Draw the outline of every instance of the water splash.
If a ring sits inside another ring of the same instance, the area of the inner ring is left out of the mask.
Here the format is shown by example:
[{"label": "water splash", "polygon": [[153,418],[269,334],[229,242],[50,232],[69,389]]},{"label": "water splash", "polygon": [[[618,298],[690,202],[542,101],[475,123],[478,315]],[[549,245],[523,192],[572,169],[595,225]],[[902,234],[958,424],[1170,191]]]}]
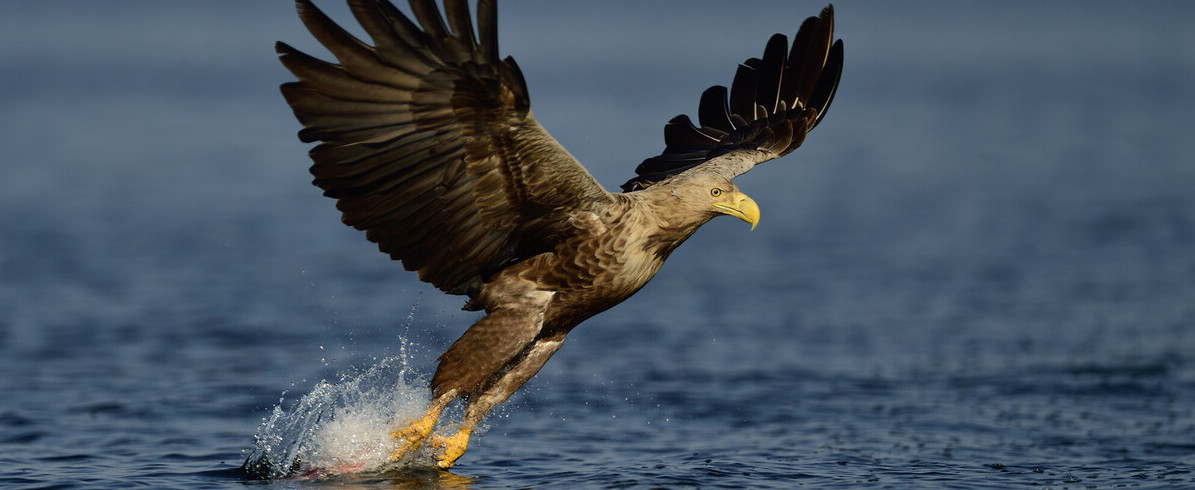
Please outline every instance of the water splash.
[{"label": "water splash", "polygon": [[435,459],[426,451],[419,451],[399,462],[390,461],[397,444],[389,434],[405,421],[418,419],[428,408],[430,393],[426,380],[413,373],[409,363],[408,336],[419,302],[417,298],[406,319],[399,340],[400,356],[386,358],[362,372],[342,375],[337,384],[322,380],[287,411],[285,394],[255,435],[255,448],[251,451],[242,468],[252,477],[266,479],[293,477],[321,477],[352,473],[357,474],[383,473],[406,468],[435,467]]},{"label": "water splash", "polygon": [[420,304],[423,290],[421,288],[416,291],[416,299],[408,313],[403,325],[403,331],[399,338],[399,343],[400,349],[399,356],[401,364],[401,368],[400,375],[405,376],[409,370],[409,357],[408,342],[410,327],[414,322],[416,313]]},{"label": "water splash", "polygon": [[350,473],[382,473],[406,467],[435,466],[431,454],[416,453],[412,459],[397,463],[391,461],[390,456],[397,447],[390,434],[401,422],[419,417],[426,410],[430,393],[425,383],[407,377],[402,357],[385,358],[374,366],[356,375],[344,375],[338,384],[321,381],[289,410],[284,409],[282,399],[255,435],[255,446],[242,468],[256,478],[276,479],[295,476],[320,477]]}]

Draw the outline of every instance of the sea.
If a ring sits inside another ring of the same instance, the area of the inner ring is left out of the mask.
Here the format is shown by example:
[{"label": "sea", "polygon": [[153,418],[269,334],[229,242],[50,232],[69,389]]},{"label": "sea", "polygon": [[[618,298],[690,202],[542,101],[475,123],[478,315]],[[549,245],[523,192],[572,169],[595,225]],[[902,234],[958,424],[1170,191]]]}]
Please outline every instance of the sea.
[{"label": "sea", "polygon": [[[673,254],[653,283],[623,304],[580,325],[541,372],[489,418],[451,471],[436,470],[424,452],[405,466],[388,465],[389,432],[425,407],[436,357],[478,317],[379,252],[309,183],[307,146],[277,87],[293,77],[276,61],[275,40],[327,58],[286,1],[6,2],[0,30],[0,487],[13,488],[1195,488],[1195,28],[1195,2],[853,2],[836,5],[836,32],[847,53],[841,85],[828,115],[796,152],[736,179],[763,209],[756,231],[731,218],[716,218]],[[501,52],[518,58],[538,120],[610,190],[663,148],[662,125],[677,113],[694,114],[702,89],[731,82],[737,63],[760,54],[770,34],[791,34],[824,4],[804,1],[574,1],[514,0],[500,4]],[[323,0],[328,14],[363,36],[342,1]]]}]

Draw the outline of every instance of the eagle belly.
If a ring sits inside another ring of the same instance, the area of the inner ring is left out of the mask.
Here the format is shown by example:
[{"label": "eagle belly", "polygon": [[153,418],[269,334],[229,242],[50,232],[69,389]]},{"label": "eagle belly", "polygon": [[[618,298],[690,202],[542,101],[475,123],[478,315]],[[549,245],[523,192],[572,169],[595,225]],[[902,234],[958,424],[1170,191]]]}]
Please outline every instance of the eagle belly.
[{"label": "eagle belly", "polygon": [[592,213],[581,213],[581,217],[571,220],[574,231],[551,252],[543,253],[511,265],[491,276],[471,303],[484,309],[487,315],[479,320],[440,357],[440,365],[433,380],[435,391],[443,393],[455,388],[460,393],[474,393],[495,381],[501,374],[520,364],[540,341],[559,342],[570,331],[584,321],[624,301],[648,283],[660,269],[667,254],[659,253],[659,234],[637,232],[635,213],[600,218]]}]

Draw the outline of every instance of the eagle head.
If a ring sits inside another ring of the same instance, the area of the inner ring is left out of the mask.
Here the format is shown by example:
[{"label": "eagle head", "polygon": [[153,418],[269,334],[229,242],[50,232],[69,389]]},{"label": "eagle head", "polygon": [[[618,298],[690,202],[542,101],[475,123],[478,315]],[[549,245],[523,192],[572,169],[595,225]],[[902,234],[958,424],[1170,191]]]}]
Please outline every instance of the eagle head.
[{"label": "eagle head", "polygon": [[666,182],[664,187],[670,188],[670,192],[673,198],[679,201],[680,206],[705,216],[707,220],[720,215],[734,216],[751,224],[752,231],[760,220],[760,208],[754,200],[745,194],[729,179],[716,175],[698,173],[691,175],[682,174],[673,178],[671,182]]}]

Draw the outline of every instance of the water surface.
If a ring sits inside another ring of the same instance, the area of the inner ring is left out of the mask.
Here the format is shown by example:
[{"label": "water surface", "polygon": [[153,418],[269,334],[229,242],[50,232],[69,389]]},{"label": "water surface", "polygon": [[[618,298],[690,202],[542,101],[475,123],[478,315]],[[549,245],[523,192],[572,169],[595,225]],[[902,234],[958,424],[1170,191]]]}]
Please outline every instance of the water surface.
[{"label": "water surface", "polygon": [[[1006,3],[997,5],[864,2],[835,6],[848,57],[842,86],[830,114],[798,152],[738,179],[763,208],[763,223],[752,233],[735,220],[715,220],[675,253],[659,277],[632,300],[581,325],[543,371],[494,416],[452,473],[425,471],[322,481],[366,486],[819,487],[963,487],[1171,488],[1195,485],[1195,140],[1195,42],[1188,3]],[[329,386],[346,393],[369,370],[406,364],[415,383],[434,369],[434,359],[474,318],[340,224],[332,203],[310,186],[304,144],[276,86],[289,78],[271,51],[278,38],[319,53],[286,2],[80,2],[10,4],[0,22],[0,141],[5,149],[0,193],[0,485],[32,487],[232,487],[254,482],[238,471],[277,406],[287,411]],[[767,2],[749,7],[708,2],[578,5],[539,1],[502,4],[502,50],[519,58],[540,121],[609,188],[623,182],[640,160],[661,150],[661,125],[674,114],[693,111],[702,88],[731,80],[735,63],[758,54],[771,32],[791,32],[821,4]],[[389,391],[365,399],[399,408],[402,395]],[[283,487],[321,483],[279,480]]]}]

